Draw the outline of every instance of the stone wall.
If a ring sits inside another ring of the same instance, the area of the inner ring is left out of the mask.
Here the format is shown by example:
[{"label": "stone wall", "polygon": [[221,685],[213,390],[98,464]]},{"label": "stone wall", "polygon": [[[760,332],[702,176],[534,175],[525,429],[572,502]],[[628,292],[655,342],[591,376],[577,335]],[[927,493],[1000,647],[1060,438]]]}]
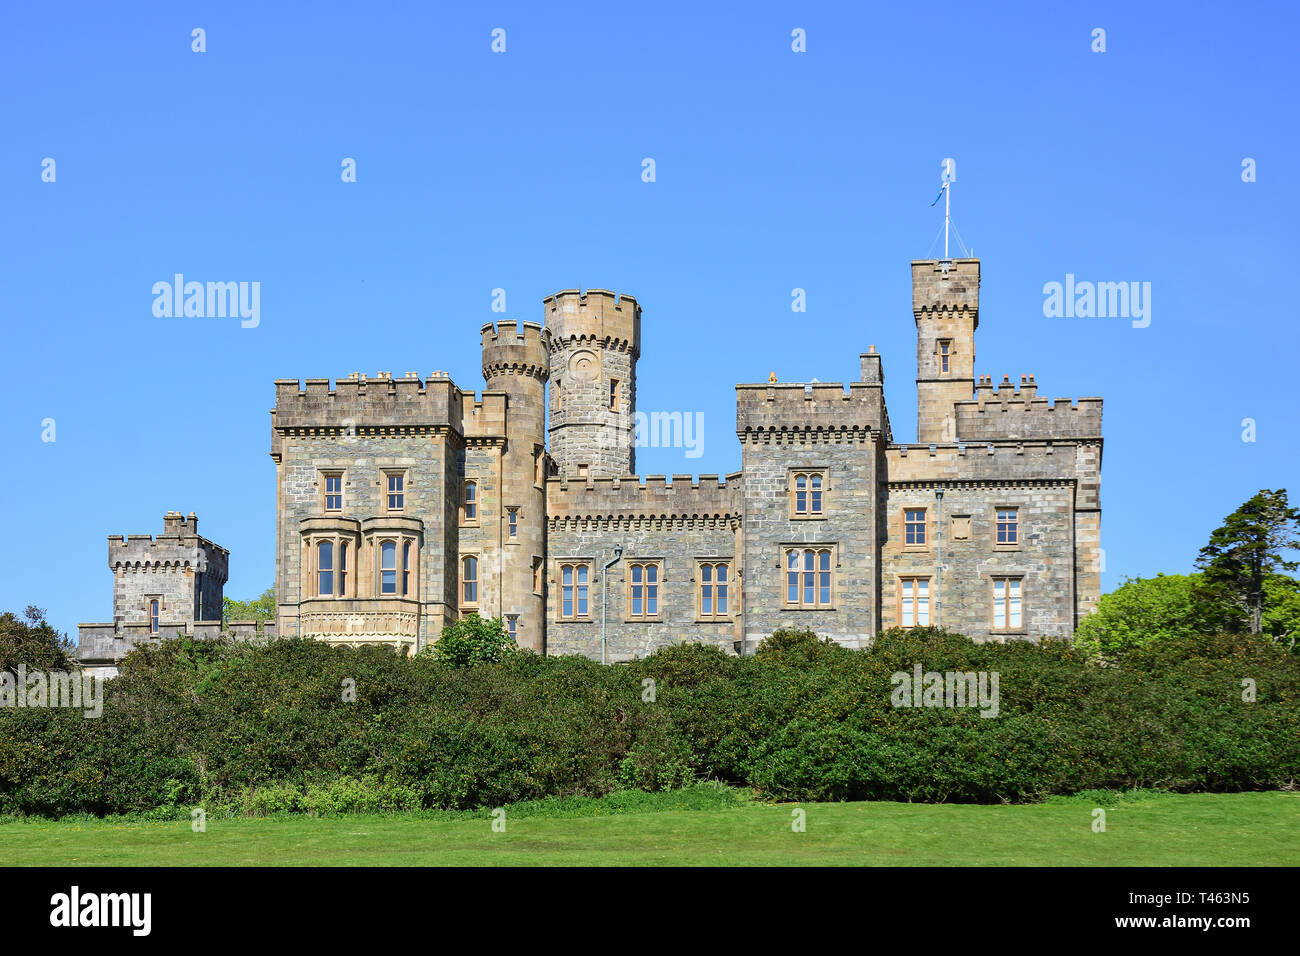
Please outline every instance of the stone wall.
[{"label": "stone wall", "polygon": [[[1017,637],[1068,637],[1074,629],[1074,482],[1064,479],[893,481],[889,482],[884,527],[886,538],[882,549],[881,628],[899,625],[900,577],[929,578],[930,621],[977,639]],[[1022,577],[1022,627],[992,631],[993,580],[996,575]],[[1017,509],[1019,544],[999,547],[995,535],[995,510],[1000,507]],[[905,544],[903,517],[905,508],[926,509],[926,541],[923,547]],[[935,491],[944,490],[941,505]]]},{"label": "stone wall", "polygon": [[[547,654],[582,654],[599,660],[601,653],[602,566],[613,557],[615,545],[624,547],[622,558],[609,570],[607,620],[607,660],[616,661],[649,654],[658,647],[685,641],[712,643],[729,651],[739,649],[741,613],[740,578],[743,572],[739,539],[742,490],[738,474],[720,482],[717,475],[703,475],[695,483],[689,475],[678,475],[669,483],[664,476],[648,476],[643,485],[637,479],[578,482],[556,477],[548,481]],[[640,562],[657,562],[661,570],[659,615],[653,620],[632,620],[629,605],[629,565]],[[700,617],[698,566],[702,560],[729,563],[729,615],[724,619]],[[572,622],[561,619],[560,564],[578,560],[591,566],[590,602],[586,618]]]}]

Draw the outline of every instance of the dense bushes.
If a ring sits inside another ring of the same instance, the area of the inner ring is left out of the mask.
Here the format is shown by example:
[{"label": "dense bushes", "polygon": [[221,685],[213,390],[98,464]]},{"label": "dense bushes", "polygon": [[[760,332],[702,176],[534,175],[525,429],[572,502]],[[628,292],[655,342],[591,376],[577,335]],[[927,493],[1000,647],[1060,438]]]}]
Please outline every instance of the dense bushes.
[{"label": "dense bushes", "polygon": [[[1175,790],[1239,790],[1292,786],[1300,776],[1300,659],[1258,637],[1179,637],[1137,648],[1098,666],[1064,642],[977,644],[957,635],[921,629],[884,633],[870,651],[851,651],[806,635],[780,635],[750,658],[729,657],[704,645],[678,645],[627,665],[605,667],[584,659],[511,654],[499,662],[456,668],[426,655],[408,660],[381,649],[344,650],[304,639],[251,644],[174,639],[133,653],[107,690],[101,719],[83,719],[80,711],[35,709],[0,711],[0,813],[156,812],[203,804],[211,812],[339,812],[353,809],[468,808],[552,796],[596,796],[624,788],[669,789],[706,777],[746,785],[779,799],[1024,800],[1094,788],[1158,787]],[[891,707],[892,674],[925,671],[982,671],[999,675],[998,717],[981,717],[979,708]],[[1255,682],[1256,701],[1243,701],[1245,679]]]}]

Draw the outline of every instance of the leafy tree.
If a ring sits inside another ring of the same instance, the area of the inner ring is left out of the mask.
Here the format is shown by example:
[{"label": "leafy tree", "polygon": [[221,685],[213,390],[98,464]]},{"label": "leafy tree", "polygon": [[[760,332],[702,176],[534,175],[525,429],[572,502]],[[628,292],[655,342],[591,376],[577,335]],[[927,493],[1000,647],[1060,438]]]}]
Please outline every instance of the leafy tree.
[{"label": "leafy tree", "polygon": [[501,618],[485,619],[475,614],[469,614],[454,623],[443,628],[440,638],[429,651],[436,660],[453,667],[470,667],[485,663],[498,663],[518,649],[506,632]]},{"label": "leafy tree", "polygon": [[1285,488],[1274,491],[1263,489],[1225,519],[1224,524],[1212,533],[1208,544],[1201,549],[1196,564],[1204,573],[1205,582],[1218,602],[1243,616],[1245,625],[1251,634],[1262,634],[1267,600],[1266,582],[1270,575],[1299,568],[1300,562],[1286,559],[1285,553],[1300,548],[1300,511],[1289,506]]},{"label": "leafy tree", "polygon": [[231,621],[246,621],[251,620],[260,622],[274,621],[276,616],[276,597],[274,584],[259,597],[250,601],[240,601],[227,596],[223,600],[223,623]]},{"label": "leafy tree", "polygon": [[24,612],[25,622],[9,611],[0,615],[0,669],[16,673],[18,665],[25,664],[29,669],[50,671],[67,670],[75,666],[73,655],[75,647],[68,639],[45,620],[45,610],[29,605]]},{"label": "leafy tree", "polygon": [[1295,650],[1300,643],[1300,581],[1283,575],[1272,575],[1265,580],[1264,589],[1265,600],[1263,619],[1263,633]]},{"label": "leafy tree", "polygon": [[1090,654],[1111,654],[1154,641],[1186,637],[1222,631],[1228,625],[1229,616],[1212,598],[1201,575],[1161,575],[1151,578],[1128,578],[1115,590],[1102,596],[1095,611],[1080,621],[1074,640],[1076,645]]}]

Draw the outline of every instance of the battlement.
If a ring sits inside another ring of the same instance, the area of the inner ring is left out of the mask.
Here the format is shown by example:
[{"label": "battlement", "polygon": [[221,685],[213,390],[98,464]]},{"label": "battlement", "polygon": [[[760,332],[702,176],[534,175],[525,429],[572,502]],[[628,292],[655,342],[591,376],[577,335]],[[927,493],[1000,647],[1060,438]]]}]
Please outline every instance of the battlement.
[{"label": "battlement", "polygon": [[721,478],[716,474],[700,475],[697,480],[690,475],[673,475],[671,481],[664,475],[645,476],[644,483],[636,476],[617,478],[573,479],[563,476],[547,479],[548,514],[552,518],[680,517],[699,518],[729,518],[741,515],[743,508],[742,474],[737,472]]},{"label": "battlement", "polygon": [[581,341],[600,343],[630,351],[634,359],[639,356],[641,344],[641,308],[634,297],[600,289],[590,289],[583,293],[578,290],[563,290],[544,299],[545,323],[550,330],[553,348],[559,348],[564,342]]},{"label": "battlement", "polygon": [[848,435],[864,441],[872,433],[884,433],[885,427],[883,394],[879,384],[861,382],[851,384],[847,391],[841,383],[774,383],[737,385],[737,434],[743,443],[749,437],[793,432],[831,440]]},{"label": "battlement", "polygon": [[488,380],[497,375],[525,375],[544,380],[549,376],[551,340],[551,331],[536,323],[507,321],[482,325],[481,334],[484,378]]},{"label": "battlement", "polygon": [[1101,439],[1103,401],[1100,397],[1058,398],[1052,402],[1037,396],[1037,386],[1032,375],[1022,375],[1018,389],[1007,375],[995,388],[991,376],[981,375],[977,381],[975,399],[954,403],[957,437],[968,442],[1005,439]]},{"label": "battlement", "polygon": [[164,533],[155,536],[148,534],[108,535],[108,565],[114,572],[126,569],[187,569],[212,576],[224,584],[228,573],[229,552],[224,548],[197,534],[197,517],[192,513],[187,517],[178,512],[169,511],[164,516]]},{"label": "battlement", "polygon": [[911,263],[914,316],[919,320],[926,313],[957,311],[974,311],[974,327],[978,328],[980,261],[974,258],[940,260],[916,260]]},{"label": "battlement", "polygon": [[504,437],[506,433],[508,400],[507,394],[484,391],[481,396],[472,391],[460,391],[459,396],[459,413],[460,429],[465,438],[480,437]]},{"label": "battlement", "polygon": [[437,371],[422,381],[414,371],[397,378],[389,372],[381,372],[374,379],[357,372],[332,384],[329,378],[306,379],[301,389],[298,380],[275,380],[276,405],[272,412],[273,429],[277,431],[298,428],[335,428],[441,426],[459,430],[461,405],[460,390],[448,375]]}]

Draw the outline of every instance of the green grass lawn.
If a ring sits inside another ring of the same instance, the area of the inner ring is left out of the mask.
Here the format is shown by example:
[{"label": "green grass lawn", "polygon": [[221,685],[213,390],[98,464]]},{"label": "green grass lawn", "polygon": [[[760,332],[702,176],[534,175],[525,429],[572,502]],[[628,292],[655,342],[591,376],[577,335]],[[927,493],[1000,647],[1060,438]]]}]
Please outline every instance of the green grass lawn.
[{"label": "green grass lawn", "polygon": [[[681,809],[680,798],[656,809],[653,799],[635,801],[631,812],[594,801],[577,801],[571,813],[562,801],[546,813],[506,810],[506,832],[494,832],[487,814],[384,815],[208,820],[206,833],[193,833],[188,822],[122,822],[109,820],[21,821],[0,823],[0,857],[6,865],[118,866],[131,865],[1175,865],[1294,865],[1300,862],[1300,794],[1266,793],[1137,796],[1114,799],[1067,798],[1034,805],[996,806],[877,803],[804,804],[807,832],[792,832],[792,805],[745,803],[721,809]],[[1106,833],[1092,832],[1092,810],[1107,806]]]}]

